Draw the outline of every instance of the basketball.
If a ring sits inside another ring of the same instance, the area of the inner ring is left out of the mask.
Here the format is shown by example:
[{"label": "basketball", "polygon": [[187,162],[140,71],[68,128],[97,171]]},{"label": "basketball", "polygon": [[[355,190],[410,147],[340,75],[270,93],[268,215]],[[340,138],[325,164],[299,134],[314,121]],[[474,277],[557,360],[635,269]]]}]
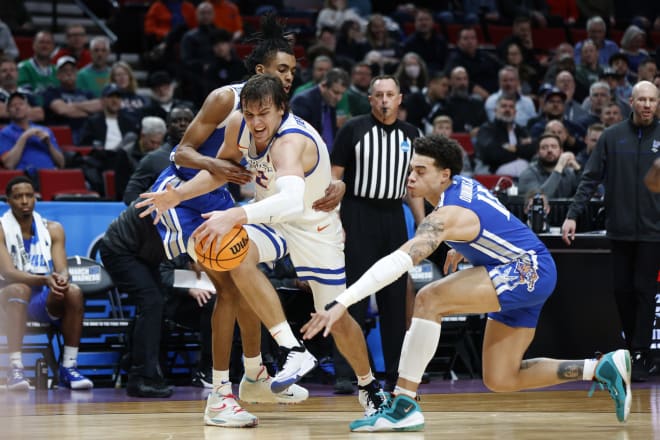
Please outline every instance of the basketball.
[{"label": "basketball", "polygon": [[202,252],[206,239],[195,243],[195,252],[198,263],[211,270],[218,271],[227,271],[236,268],[243,260],[247,254],[249,247],[249,240],[247,232],[242,226],[234,226],[234,228],[224,235],[220,241],[214,241],[205,254]]}]

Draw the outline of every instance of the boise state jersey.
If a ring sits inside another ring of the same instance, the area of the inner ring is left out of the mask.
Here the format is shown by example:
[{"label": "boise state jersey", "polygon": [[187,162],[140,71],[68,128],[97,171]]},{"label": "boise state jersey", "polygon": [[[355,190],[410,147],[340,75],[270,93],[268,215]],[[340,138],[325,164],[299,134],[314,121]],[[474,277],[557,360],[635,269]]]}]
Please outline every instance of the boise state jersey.
[{"label": "boise state jersey", "polygon": [[320,219],[325,218],[326,213],[314,210],[312,206],[313,202],[325,195],[325,191],[331,181],[331,169],[329,153],[325,143],[317,131],[303,119],[291,113],[286,113],[283,117],[281,124],[267,148],[261,153],[257,152],[253,137],[247,128],[244,121],[242,121],[238,137],[238,145],[248,166],[255,174],[255,183],[256,193],[255,200],[261,200],[278,192],[275,182],[276,178],[276,171],[271,161],[270,154],[270,149],[274,141],[281,136],[293,133],[305,136],[312,140],[316,146],[318,159],[314,167],[305,174],[304,210],[302,215],[295,222],[316,222]]}]

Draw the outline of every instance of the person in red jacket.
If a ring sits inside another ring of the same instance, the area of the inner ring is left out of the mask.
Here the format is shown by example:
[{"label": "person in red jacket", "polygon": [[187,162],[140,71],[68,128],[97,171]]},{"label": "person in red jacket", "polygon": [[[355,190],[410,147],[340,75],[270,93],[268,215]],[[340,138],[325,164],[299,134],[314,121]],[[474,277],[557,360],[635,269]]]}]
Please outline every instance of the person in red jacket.
[{"label": "person in red jacket", "polygon": [[182,25],[190,29],[197,27],[196,8],[192,2],[185,0],[171,0],[167,1],[159,0],[153,3],[149,8],[145,16],[144,23],[144,32],[150,46],[163,41],[166,35],[177,27]]}]

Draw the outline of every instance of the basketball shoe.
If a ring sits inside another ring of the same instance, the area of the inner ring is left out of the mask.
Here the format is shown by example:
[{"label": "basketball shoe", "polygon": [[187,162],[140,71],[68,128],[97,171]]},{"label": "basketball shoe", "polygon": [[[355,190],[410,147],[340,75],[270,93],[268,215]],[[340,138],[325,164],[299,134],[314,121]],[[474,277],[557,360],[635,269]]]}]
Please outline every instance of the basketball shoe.
[{"label": "basketball shoe", "polygon": [[305,375],[317,366],[318,361],[303,345],[290,348],[280,347],[283,353],[284,362],[281,369],[271,381],[271,389],[273,393],[278,394],[282,392],[297,382]]},{"label": "basketball shoe", "polygon": [[215,390],[208,395],[204,418],[205,424],[212,426],[241,428],[244,427],[255,427],[258,423],[258,418],[241,407],[233,394],[224,395]]},{"label": "basketball shoe", "polygon": [[239,385],[239,400],[249,403],[270,403],[293,404],[306,400],[309,396],[308,390],[300,386],[293,384],[280,393],[273,393],[271,389],[272,378],[266,374],[266,377],[253,380],[249,379],[244,375]]},{"label": "basketball shoe", "polygon": [[595,369],[594,382],[589,393],[590,398],[597,384],[602,389],[606,387],[615,404],[617,419],[621,422],[625,422],[630,412],[632,398],[630,385],[631,381],[631,360],[629,350],[619,350],[603,355]]},{"label": "basketball shoe", "polygon": [[374,414],[355,421],[350,424],[351,431],[358,432],[399,431],[422,431],[424,428],[424,417],[418,404],[411,398],[404,395],[399,395],[389,404],[382,405]]},{"label": "basketball shoe", "polygon": [[7,382],[6,380],[7,389],[11,391],[25,391],[29,390],[29,384],[28,380],[24,377],[24,369],[20,368],[13,364],[7,372]]},{"label": "basketball shoe", "polygon": [[380,407],[384,405],[388,405],[390,399],[388,394],[383,391],[378,381],[375,378],[372,382],[365,386],[358,386],[358,397],[359,403],[363,406],[365,418],[366,417],[370,416],[377,412]]},{"label": "basketball shoe", "polygon": [[63,386],[67,387],[73,390],[93,389],[93,385],[92,381],[83,375],[79,372],[75,365],[67,368],[62,366],[59,367],[59,383]]}]

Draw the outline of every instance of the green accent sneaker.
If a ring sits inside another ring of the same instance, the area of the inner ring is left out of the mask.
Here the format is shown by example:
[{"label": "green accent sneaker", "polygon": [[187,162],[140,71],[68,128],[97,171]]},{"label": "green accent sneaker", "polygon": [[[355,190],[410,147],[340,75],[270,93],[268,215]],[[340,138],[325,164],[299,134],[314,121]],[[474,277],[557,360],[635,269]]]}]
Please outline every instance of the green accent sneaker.
[{"label": "green accent sneaker", "polygon": [[390,405],[385,404],[380,406],[379,410],[371,416],[356,420],[350,424],[350,430],[356,432],[404,431],[422,431],[424,428],[424,417],[417,402],[409,397],[404,395],[399,395],[392,401]]},{"label": "green accent sneaker", "polygon": [[632,398],[630,385],[631,381],[631,360],[629,350],[619,350],[603,355],[595,370],[594,381],[588,396],[591,397],[596,386],[598,384],[602,390],[605,386],[615,403],[617,419],[621,422],[625,422],[629,416]]}]

